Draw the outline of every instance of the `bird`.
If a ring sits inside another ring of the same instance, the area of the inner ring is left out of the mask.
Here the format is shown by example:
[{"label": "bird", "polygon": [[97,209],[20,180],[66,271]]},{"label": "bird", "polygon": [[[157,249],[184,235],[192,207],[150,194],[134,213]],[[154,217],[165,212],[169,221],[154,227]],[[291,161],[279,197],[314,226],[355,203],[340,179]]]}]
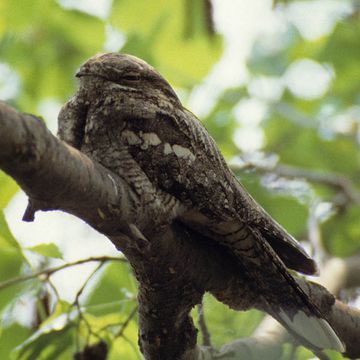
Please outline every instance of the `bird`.
[{"label": "bird", "polygon": [[228,166],[215,142],[199,119],[184,107],[168,81],[153,67],[141,59],[131,55],[119,53],[96,54],[84,63],[76,73],[80,85],[75,95],[64,105],[59,114],[59,124],[58,137],[88,155],[126,180],[131,186],[135,193],[144,199],[144,206],[158,200],[156,191],[162,194],[161,204],[171,217],[170,221],[175,219],[185,226],[220,244],[233,254],[253,284],[254,288],[267,306],[267,311],[293,334],[302,339],[303,343],[314,349],[333,349],[341,352],[345,351],[344,345],[325,317],[294,278],[291,270],[304,274],[312,275],[318,273],[316,263],[303,249],[299,243],[254,200]]}]

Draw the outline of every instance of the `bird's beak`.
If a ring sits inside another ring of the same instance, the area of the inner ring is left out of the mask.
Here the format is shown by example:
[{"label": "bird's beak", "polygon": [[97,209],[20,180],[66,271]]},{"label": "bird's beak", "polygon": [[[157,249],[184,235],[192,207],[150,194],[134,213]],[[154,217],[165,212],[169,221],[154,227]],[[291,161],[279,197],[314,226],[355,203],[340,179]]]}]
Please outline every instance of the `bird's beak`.
[{"label": "bird's beak", "polygon": [[75,76],[78,78],[79,78],[86,75],[86,71],[85,73],[81,68],[76,72]]},{"label": "bird's beak", "polygon": [[84,65],[80,67],[77,71],[75,75],[78,78],[80,78],[84,76],[89,76],[90,74],[90,70],[89,66]]}]

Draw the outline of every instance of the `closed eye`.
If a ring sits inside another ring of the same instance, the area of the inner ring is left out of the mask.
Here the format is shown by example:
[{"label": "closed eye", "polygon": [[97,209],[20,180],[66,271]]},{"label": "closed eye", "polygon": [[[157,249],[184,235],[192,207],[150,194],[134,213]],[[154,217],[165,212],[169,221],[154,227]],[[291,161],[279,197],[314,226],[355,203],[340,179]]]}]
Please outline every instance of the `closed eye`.
[{"label": "closed eye", "polygon": [[136,81],[140,80],[140,76],[135,74],[130,74],[122,76],[122,80],[129,81]]}]

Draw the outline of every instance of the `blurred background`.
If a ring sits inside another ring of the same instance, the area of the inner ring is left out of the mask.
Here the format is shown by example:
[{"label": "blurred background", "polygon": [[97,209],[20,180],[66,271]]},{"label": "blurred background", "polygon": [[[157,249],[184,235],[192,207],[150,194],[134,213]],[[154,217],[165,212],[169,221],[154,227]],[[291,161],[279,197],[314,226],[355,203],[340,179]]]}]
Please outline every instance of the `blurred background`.
[{"label": "blurred background", "polygon": [[[0,98],[19,110],[41,116],[55,135],[57,127],[57,115],[62,105],[75,92],[77,84],[74,75],[79,65],[96,53],[113,51],[133,54],[149,62],[167,78],[187,108],[197,114],[216,141],[230,165],[250,192],[268,212],[299,240],[321,265],[334,257],[347,259],[360,252],[360,157],[360,0],[314,0],[292,1],[250,0],[136,0],[24,0],[20,1],[0,0]],[[110,242],[78,219],[62,213],[37,213],[35,223],[23,223],[21,218],[26,206],[26,197],[9,177],[0,173],[0,359],[69,359],[86,345],[103,339],[109,343],[109,359],[142,359],[137,344],[136,283],[127,264],[110,258],[121,256]],[[256,311],[236,313],[207,296],[204,311],[214,345],[218,347],[232,340],[251,335],[263,318],[263,314]],[[310,359],[315,356],[304,348],[287,343],[281,359]],[[357,286],[343,290],[337,295],[346,302],[360,306]],[[27,281],[21,281],[24,276],[62,265],[65,269],[32,277]],[[84,264],[67,265],[84,258]],[[330,354],[331,359],[341,359],[338,354]],[[5,281],[21,276],[10,285]],[[89,261],[91,257],[102,257],[96,261]]]}]

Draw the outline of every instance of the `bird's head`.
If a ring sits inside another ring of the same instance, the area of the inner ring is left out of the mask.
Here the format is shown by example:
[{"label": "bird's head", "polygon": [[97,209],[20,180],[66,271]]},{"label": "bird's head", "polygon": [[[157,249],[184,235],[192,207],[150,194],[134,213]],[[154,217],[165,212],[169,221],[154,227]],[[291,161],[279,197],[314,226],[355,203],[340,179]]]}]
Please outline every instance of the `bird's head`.
[{"label": "bird's head", "polygon": [[149,93],[154,92],[160,92],[172,101],[179,102],[179,99],[170,85],[155,69],[144,61],[134,56],[125,54],[115,53],[105,53],[96,55],[88,60],[81,66],[76,75],[80,80],[80,82],[86,84],[89,78],[93,79],[102,80],[109,83],[117,84],[119,88],[125,91],[141,91]]}]

